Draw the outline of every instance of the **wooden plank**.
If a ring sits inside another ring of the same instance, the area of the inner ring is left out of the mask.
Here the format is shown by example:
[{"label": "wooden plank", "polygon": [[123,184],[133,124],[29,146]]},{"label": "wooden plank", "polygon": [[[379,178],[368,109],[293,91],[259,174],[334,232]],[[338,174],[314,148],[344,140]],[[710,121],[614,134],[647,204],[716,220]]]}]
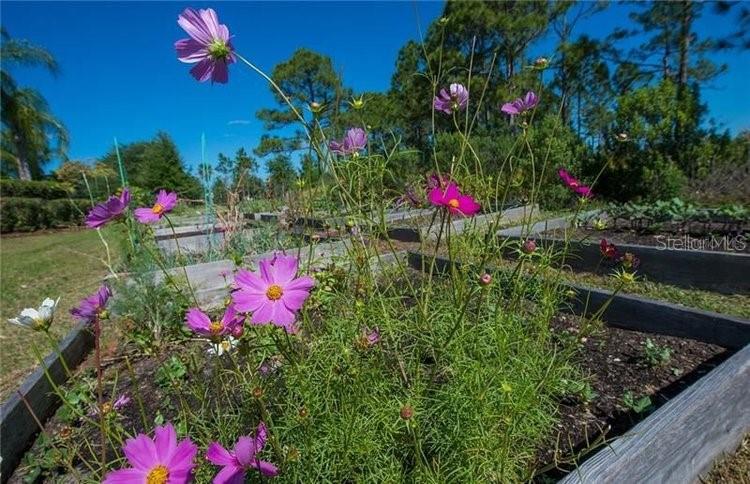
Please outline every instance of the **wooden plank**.
[{"label": "wooden plank", "polygon": [[750,321],[737,317],[692,308],[633,295],[619,293],[612,297],[612,291],[566,283],[565,286],[576,294],[562,310],[580,315],[584,313],[592,315],[608,304],[600,317],[609,325],[625,329],[693,339],[733,349],[741,348],[750,343]]},{"label": "wooden plank", "polygon": [[576,219],[585,220],[595,217],[602,212],[599,210],[592,210],[579,213],[577,218],[572,215],[568,215],[556,218],[540,221],[530,225],[527,224],[499,230],[496,235],[506,237],[533,237],[544,231],[555,229],[567,228],[571,226]]},{"label": "wooden plank", "polygon": [[[451,233],[455,235],[460,234],[471,228],[476,228],[485,226],[495,223],[511,222],[521,220],[526,217],[531,213],[539,210],[537,206],[532,207],[530,204],[525,206],[509,208],[501,211],[478,215],[471,217],[465,217],[457,218],[451,221]],[[389,227],[387,234],[390,239],[408,242],[418,242],[424,240],[437,240],[440,231],[439,222],[437,218],[432,227],[426,226],[410,227],[406,226],[400,227]]]},{"label": "wooden plank", "polygon": [[[680,287],[707,290],[727,294],[750,294],[750,254],[712,251],[688,250],[680,250],[630,244],[616,244],[620,252],[632,252],[642,261],[637,272],[650,280]],[[598,241],[569,241],[565,265],[576,271],[584,271],[600,273],[611,272],[611,266],[602,260]],[[566,243],[559,238],[535,238],[538,247],[562,246]],[[519,237],[508,237],[509,240],[523,240]]]},{"label": "wooden plank", "polygon": [[[568,283],[561,283],[565,290],[574,292],[568,304],[562,306],[560,310],[576,314],[593,314],[607,304],[601,315],[601,319],[607,324],[625,329],[693,339],[730,348],[741,348],[750,343],[750,321],[737,317],[710,312],[627,294],[617,293],[613,298],[610,291]],[[409,252],[408,259],[411,266],[419,271],[429,267],[432,257],[418,252]],[[453,262],[443,257],[436,257],[435,262],[435,270],[439,273],[446,273],[453,264],[462,264],[458,262]],[[488,272],[498,271],[498,268],[487,267]]]},{"label": "wooden plank", "polygon": [[[53,392],[53,387],[44,372],[44,366],[48,369],[49,376],[55,385],[62,385],[67,379],[67,375],[57,353],[52,352],[44,360],[43,365],[26,378],[18,390],[7,399],[0,408],[0,480],[6,482],[19,463],[26,450],[30,447],[39,431],[34,415],[43,423],[56,411],[60,401]],[[59,351],[71,370],[77,367],[83,360],[93,347],[94,343],[93,335],[85,324],[79,324],[63,339],[59,346]],[[33,410],[33,416],[29,411],[26,404]]]},{"label": "wooden plank", "polygon": [[718,457],[735,449],[745,434],[750,432],[750,346],[748,345],[667,403],[624,435],[618,438],[560,481],[561,484],[587,483],[607,483],[630,484],[653,483],[694,483],[702,473],[706,472]]}]

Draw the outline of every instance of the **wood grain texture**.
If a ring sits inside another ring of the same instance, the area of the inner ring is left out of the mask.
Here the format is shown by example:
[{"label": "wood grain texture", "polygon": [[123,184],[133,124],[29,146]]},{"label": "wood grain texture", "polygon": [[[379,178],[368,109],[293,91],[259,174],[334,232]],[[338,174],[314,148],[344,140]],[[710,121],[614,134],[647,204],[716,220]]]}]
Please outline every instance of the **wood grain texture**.
[{"label": "wood grain texture", "polygon": [[732,452],[750,428],[750,345],[748,345],[667,403],[624,435],[618,438],[581,465],[578,469],[560,481],[561,484],[583,483],[587,484],[600,483],[637,484],[646,483],[694,483],[722,453]]},{"label": "wood grain texture", "polygon": [[[39,431],[34,414],[43,423],[56,411],[60,401],[53,392],[53,387],[45,373],[41,366],[24,380],[17,392],[11,395],[0,408],[0,456],[3,460],[0,464],[0,482],[6,482],[20,461],[25,451],[29,448]],[[59,352],[72,370],[83,360],[93,347],[93,336],[86,325],[80,323],[63,339],[59,346]],[[50,378],[56,386],[63,383],[68,379],[57,353],[52,353],[43,360]],[[29,412],[26,403],[32,408],[33,415]]]}]

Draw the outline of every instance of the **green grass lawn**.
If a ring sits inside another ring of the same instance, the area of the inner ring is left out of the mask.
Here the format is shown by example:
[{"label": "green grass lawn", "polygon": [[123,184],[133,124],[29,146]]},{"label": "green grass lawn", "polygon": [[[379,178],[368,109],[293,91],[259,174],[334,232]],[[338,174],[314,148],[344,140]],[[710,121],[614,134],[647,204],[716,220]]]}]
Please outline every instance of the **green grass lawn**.
[{"label": "green grass lawn", "polygon": [[[69,311],[83,297],[93,292],[108,273],[101,259],[106,259],[105,250],[94,230],[78,230],[5,236],[0,239],[0,325],[0,396],[5,398],[37,364],[33,349],[35,345],[45,354],[51,351],[49,342],[43,335],[9,323],[5,320],[16,315],[25,307],[37,307],[45,297],[60,298],[51,332],[58,337],[63,337],[74,323]],[[113,265],[120,245],[118,229],[110,229],[102,232],[112,251]]]}]

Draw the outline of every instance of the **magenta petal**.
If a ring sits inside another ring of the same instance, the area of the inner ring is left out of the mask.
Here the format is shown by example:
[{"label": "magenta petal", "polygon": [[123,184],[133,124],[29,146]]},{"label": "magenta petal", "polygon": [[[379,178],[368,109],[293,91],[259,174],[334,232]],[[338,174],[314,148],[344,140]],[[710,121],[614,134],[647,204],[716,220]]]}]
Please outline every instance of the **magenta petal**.
[{"label": "magenta petal", "polygon": [[273,464],[269,462],[265,461],[260,461],[252,466],[258,469],[264,475],[269,477],[273,477],[278,475],[278,468]]},{"label": "magenta petal", "polygon": [[273,281],[281,285],[285,285],[295,278],[298,268],[298,262],[297,258],[292,256],[279,255],[274,258],[271,270],[273,273]]},{"label": "magenta petal", "polygon": [[511,103],[504,103],[501,108],[501,111],[509,115],[517,115],[519,114],[519,110]]},{"label": "magenta petal", "polygon": [[146,482],[148,470],[132,469],[128,468],[114,471],[107,474],[102,482],[104,484],[132,484],[138,482]]},{"label": "magenta petal", "polygon": [[156,449],[153,440],[144,434],[139,434],[137,437],[128,439],[123,447],[123,453],[133,467],[140,470],[148,470],[158,463]]},{"label": "magenta petal", "polygon": [[224,466],[228,465],[232,465],[236,462],[235,459],[228,450],[227,450],[217,442],[211,442],[208,447],[206,453],[206,458],[214,464]]},{"label": "magenta petal", "polygon": [[300,309],[304,304],[305,300],[309,297],[309,292],[302,290],[285,290],[283,295],[282,300],[287,309],[291,311],[296,311]]},{"label": "magenta petal", "polygon": [[253,438],[246,436],[240,437],[235,445],[234,450],[235,456],[238,462],[244,467],[248,466],[255,460],[255,444]]},{"label": "magenta petal", "polygon": [[192,469],[195,465],[195,458],[199,448],[188,439],[184,439],[179,443],[174,451],[168,466],[176,470],[183,469]]},{"label": "magenta petal", "polygon": [[276,282],[274,278],[275,274],[273,268],[273,259],[264,259],[259,262],[259,269],[261,278],[268,284],[272,284]]},{"label": "magenta petal", "polygon": [[213,479],[213,484],[244,484],[245,480],[245,472],[243,468],[232,465],[228,465],[223,468]]},{"label": "magenta petal", "polygon": [[253,312],[251,320],[252,324],[263,324],[273,322],[274,318],[275,312],[274,306],[282,304],[277,303],[266,300],[260,307]]},{"label": "magenta petal", "polygon": [[186,323],[189,328],[194,331],[198,332],[202,332],[207,331],[211,322],[210,318],[198,308],[190,308],[186,314]]},{"label": "magenta petal", "polygon": [[181,39],[175,42],[175,48],[178,56],[178,60],[185,63],[196,63],[210,56],[204,45],[191,38],[186,39]]},{"label": "magenta petal", "polygon": [[308,276],[302,276],[295,279],[284,286],[284,291],[299,290],[304,290],[306,291],[312,288],[315,284],[314,279]]},{"label": "magenta petal", "polygon": [[447,202],[445,200],[443,197],[443,193],[440,187],[435,187],[429,192],[428,197],[429,201],[434,205],[438,206],[443,205]]},{"label": "magenta petal", "polygon": [[197,63],[190,71],[194,78],[200,82],[205,82],[211,78],[214,68],[215,63],[211,58],[206,58]]},{"label": "magenta petal", "polygon": [[268,299],[265,294],[244,289],[240,289],[232,293],[232,300],[237,311],[242,312],[257,312],[262,306],[268,302]]},{"label": "magenta petal", "polygon": [[170,423],[166,425],[157,427],[155,430],[154,438],[154,442],[156,449],[159,462],[169,462],[177,447],[177,435],[174,428]]},{"label": "magenta petal", "polygon": [[235,284],[240,288],[265,293],[267,285],[259,276],[252,272],[242,269],[235,274]]},{"label": "magenta petal", "polygon": [[255,453],[261,452],[265,446],[267,438],[267,430],[266,426],[264,422],[260,422],[258,426],[256,431],[256,435],[254,439]]},{"label": "magenta petal", "polygon": [[135,218],[141,223],[148,224],[153,223],[159,221],[161,217],[153,212],[151,208],[138,208],[134,210]]},{"label": "magenta petal", "polygon": [[205,23],[198,12],[194,9],[190,8],[186,8],[178,17],[178,25],[184,29],[188,35],[197,41],[204,44],[209,44],[212,40],[210,33],[206,27]]},{"label": "magenta petal", "polygon": [[443,195],[443,200],[449,201],[453,199],[458,199],[461,195],[460,191],[458,190],[458,186],[454,183],[450,181],[447,186]]},{"label": "magenta petal", "polygon": [[228,81],[228,66],[226,62],[222,60],[219,60],[214,62],[214,67],[211,78],[212,82],[223,84],[226,84]]}]

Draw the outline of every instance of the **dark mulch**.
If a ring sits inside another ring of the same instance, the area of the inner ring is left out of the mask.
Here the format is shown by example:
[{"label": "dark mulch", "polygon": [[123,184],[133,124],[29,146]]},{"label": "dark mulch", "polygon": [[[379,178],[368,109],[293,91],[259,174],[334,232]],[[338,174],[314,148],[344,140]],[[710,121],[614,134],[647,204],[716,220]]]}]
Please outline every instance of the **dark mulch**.
[{"label": "dark mulch", "polygon": [[[580,318],[560,315],[553,322],[553,328],[560,341],[576,341],[580,345],[577,360],[596,396],[589,403],[575,397],[569,397],[560,402],[558,432],[553,435],[548,445],[538,453],[539,469],[557,464],[566,471],[573,469],[572,457],[582,458],[592,455],[605,442],[624,433],[652,411],[665,403],[710,371],[732,354],[722,347],[691,340],[605,327],[582,336]],[[644,344],[648,338],[658,346],[671,349],[670,360],[662,366],[650,366],[645,357]],[[650,409],[639,414],[623,405],[623,397],[629,390],[636,400],[647,395],[653,404]],[[566,473],[553,468],[545,476],[557,478]]]},{"label": "dark mulch", "polygon": [[[716,251],[750,253],[750,236],[733,234],[723,235],[718,234],[710,235],[693,235],[685,233],[651,233],[630,229],[607,229],[601,231],[589,228],[580,228],[575,230],[568,229],[567,236],[574,241],[585,239],[597,243],[603,238],[616,244],[631,244],[683,250],[695,250]],[[565,238],[565,232],[562,228],[545,232],[541,235],[553,238]]]}]

